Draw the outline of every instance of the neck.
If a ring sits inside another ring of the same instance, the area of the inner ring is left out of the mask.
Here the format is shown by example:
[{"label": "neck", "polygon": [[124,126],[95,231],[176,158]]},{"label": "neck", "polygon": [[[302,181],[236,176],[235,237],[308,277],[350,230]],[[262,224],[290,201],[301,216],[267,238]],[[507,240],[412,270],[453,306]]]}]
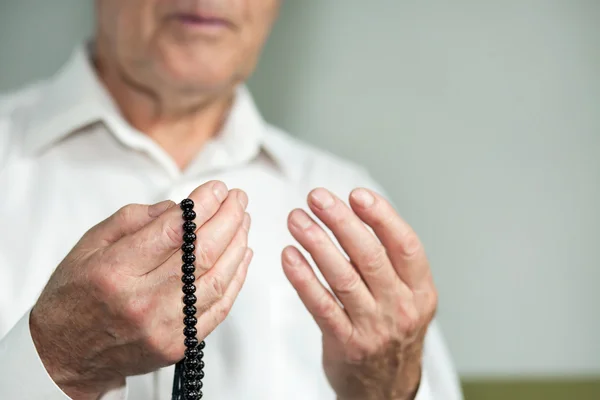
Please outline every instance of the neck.
[{"label": "neck", "polygon": [[110,58],[103,55],[101,49],[97,49],[95,64],[98,75],[117,104],[125,119],[134,127],[141,132],[149,136],[167,152],[181,169],[185,169],[210,138],[219,132],[230,108],[234,95],[233,87],[228,93],[219,95],[193,94],[183,94],[155,88],[138,83],[131,79],[114,63],[110,62]]}]

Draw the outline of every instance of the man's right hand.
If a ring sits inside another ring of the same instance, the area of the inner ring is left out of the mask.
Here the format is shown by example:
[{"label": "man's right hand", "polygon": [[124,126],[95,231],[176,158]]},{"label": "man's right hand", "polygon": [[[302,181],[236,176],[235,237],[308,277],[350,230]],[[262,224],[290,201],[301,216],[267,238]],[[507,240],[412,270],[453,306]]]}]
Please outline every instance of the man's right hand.
[{"label": "man's right hand", "polygon": [[[39,355],[52,379],[68,396],[79,399],[95,399],[108,390],[123,385],[125,377],[147,373],[179,361],[184,356],[181,267],[182,210],[169,201],[150,206],[129,204],[87,232],[57,268],[31,312],[30,319],[31,334]],[[197,321],[198,339],[202,340],[226,317],[245,279],[252,252],[246,245],[250,219],[245,210],[248,201],[245,193],[239,190],[229,191],[222,182],[211,181],[198,188],[189,196],[195,203],[197,231],[196,252]]]}]

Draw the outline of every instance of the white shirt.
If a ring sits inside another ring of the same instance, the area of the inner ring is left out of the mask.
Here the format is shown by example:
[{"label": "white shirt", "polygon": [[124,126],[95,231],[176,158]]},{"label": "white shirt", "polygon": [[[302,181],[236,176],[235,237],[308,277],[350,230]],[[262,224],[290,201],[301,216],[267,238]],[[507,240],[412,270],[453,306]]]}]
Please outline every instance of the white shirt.
[{"label": "white shirt", "polygon": [[[0,99],[0,399],[68,399],[49,376],[38,356],[29,331],[29,312],[53,271],[85,231],[127,203],[153,203],[166,199],[180,201],[199,185],[211,179],[223,180],[230,188],[239,187],[246,191],[250,200],[248,210],[253,220],[248,243],[255,254],[246,282],[229,316],[206,340],[204,392],[207,399],[285,400],[302,399],[336,399],[321,368],[321,342],[320,331],[284,276],[280,263],[280,251],[293,240],[286,227],[287,214],[295,207],[305,207],[306,194],[315,187],[323,185],[344,199],[357,185],[380,190],[364,169],[300,142],[263,121],[248,91],[241,86],[222,132],[207,144],[188,168],[182,172],[166,152],[147,136],[137,131],[126,122],[96,76],[84,49],[80,47],[56,76]],[[438,328],[434,322],[428,330],[425,347],[423,375],[418,400],[451,400],[461,398],[458,381]],[[150,374],[128,378],[126,386],[102,398],[138,400],[170,399],[173,375],[173,366]]]}]

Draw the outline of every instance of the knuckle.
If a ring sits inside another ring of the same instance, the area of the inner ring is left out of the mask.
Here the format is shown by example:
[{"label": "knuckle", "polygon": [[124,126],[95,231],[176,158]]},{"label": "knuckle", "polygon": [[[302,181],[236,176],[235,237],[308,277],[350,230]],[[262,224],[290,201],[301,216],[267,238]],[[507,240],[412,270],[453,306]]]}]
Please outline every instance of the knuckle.
[{"label": "knuckle", "polygon": [[387,261],[387,254],[382,246],[378,246],[375,250],[365,255],[363,263],[363,269],[368,272],[376,272],[384,266]]},{"label": "knuckle", "polygon": [[103,295],[111,295],[117,291],[116,283],[117,283],[112,274],[104,274],[102,275],[95,276],[91,278],[95,281],[95,285]]},{"label": "knuckle", "polygon": [[324,249],[327,247],[329,238],[325,232],[316,224],[312,224],[312,225],[305,229],[304,232],[305,236],[305,240],[313,246],[320,249]]},{"label": "knuckle", "polygon": [[201,270],[206,271],[212,267],[216,263],[217,259],[217,253],[215,244],[211,241],[207,240],[198,240],[196,249],[197,265]]},{"label": "knuckle", "polygon": [[387,326],[381,326],[376,328],[376,332],[374,336],[373,344],[374,348],[373,351],[379,351],[388,347],[392,340],[392,337],[389,330]]},{"label": "knuckle", "polygon": [[93,271],[90,270],[88,274],[88,278],[92,284],[98,291],[102,298],[112,298],[120,292],[123,284],[122,277],[115,273],[107,272],[104,268],[102,272],[98,269]]},{"label": "knuckle", "polygon": [[385,348],[383,342],[379,337],[376,341],[370,341],[364,344],[364,350],[363,350],[366,355],[366,357],[371,357],[375,355],[379,355]]},{"label": "knuckle", "polygon": [[211,277],[210,276],[209,285],[211,292],[211,297],[214,301],[218,301],[222,299],[224,297],[225,291],[225,286],[222,280],[218,275],[215,275]]},{"label": "knuckle", "polygon": [[406,233],[402,241],[401,250],[404,255],[409,258],[415,257],[416,255],[420,253],[422,249],[422,245],[419,238],[415,232],[411,230],[411,231]]},{"label": "knuckle", "polygon": [[136,211],[138,206],[140,205],[134,204],[129,204],[122,207],[122,208],[118,210],[115,216],[117,218],[118,222],[123,224],[126,225],[130,224],[133,220]]},{"label": "knuckle", "polygon": [[163,226],[163,231],[166,238],[169,243],[170,247],[175,247],[182,243],[183,232],[183,228],[179,225],[175,225],[167,221]]},{"label": "knuckle", "polygon": [[339,207],[337,203],[336,205],[335,205],[331,208],[330,213],[328,218],[330,219],[330,223],[336,226],[344,225],[347,221],[348,215],[344,207]]},{"label": "knuckle", "polygon": [[208,219],[212,214],[212,210],[217,207],[216,199],[212,196],[205,196],[196,204],[195,209],[197,216],[201,216],[202,220]]},{"label": "knuckle", "polygon": [[436,312],[438,304],[439,298],[437,290],[433,287],[432,289],[426,292],[425,306],[427,311],[432,315]]},{"label": "knuckle", "polygon": [[124,222],[130,219],[133,211],[132,210],[132,205],[130,204],[122,207],[116,212],[115,217],[121,221]]},{"label": "knuckle", "polygon": [[94,281],[94,285],[98,293],[100,298],[104,299],[108,298],[112,298],[118,290],[117,285],[117,280],[113,278],[113,274],[107,274],[96,277],[92,278]]},{"label": "knuckle", "polygon": [[400,332],[404,335],[411,335],[419,329],[420,325],[420,316],[418,310],[413,306],[404,306],[402,311],[402,315],[398,323]]},{"label": "knuckle", "polygon": [[100,229],[101,224],[99,224],[91,228],[82,235],[80,241],[79,239],[78,245],[90,242],[92,241],[94,236],[96,232],[98,232],[101,228]]},{"label": "knuckle", "polygon": [[358,274],[354,272],[349,272],[339,277],[337,283],[335,286],[335,290],[337,294],[343,295],[347,295],[351,294],[355,292],[361,280]]},{"label": "knuckle", "polygon": [[181,273],[179,269],[180,268],[170,268],[169,270],[165,272],[165,278],[164,285],[167,287],[178,287],[182,285],[181,277]]},{"label": "knuckle", "polygon": [[316,316],[322,320],[327,321],[333,319],[336,310],[337,304],[335,304],[333,300],[327,295],[323,295],[321,299],[316,303],[315,308],[315,312]]},{"label": "knuckle", "polygon": [[218,324],[219,324],[225,320],[229,313],[231,308],[226,302],[218,303],[215,307],[215,316],[217,323]]},{"label": "knuckle", "polygon": [[135,326],[140,327],[145,324],[146,317],[151,310],[151,303],[149,299],[145,296],[136,296],[128,301],[125,305],[124,310],[124,316],[129,322]]},{"label": "knuckle", "polygon": [[368,357],[371,353],[370,345],[365,342],[361,341],[353,341],[351,343],[346,351],[346,357],[347,361],[351,364],[360,364],[364,362]]}]

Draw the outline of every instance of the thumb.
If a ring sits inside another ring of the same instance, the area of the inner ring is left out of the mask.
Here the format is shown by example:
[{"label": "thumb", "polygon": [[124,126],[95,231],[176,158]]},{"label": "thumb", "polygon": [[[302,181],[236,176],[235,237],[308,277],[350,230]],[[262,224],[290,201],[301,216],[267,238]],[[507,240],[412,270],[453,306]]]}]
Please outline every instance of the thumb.
[{"label": "thumb", "polygon": [[152,205],[130,204],[123,207],[106,219],[95,226],[86,233],[86,241],[95,242],[96,246],[104,247],[114,243],[125,236],[133,234],[161,215],[176,204],[173,201],[167,200]]}]

